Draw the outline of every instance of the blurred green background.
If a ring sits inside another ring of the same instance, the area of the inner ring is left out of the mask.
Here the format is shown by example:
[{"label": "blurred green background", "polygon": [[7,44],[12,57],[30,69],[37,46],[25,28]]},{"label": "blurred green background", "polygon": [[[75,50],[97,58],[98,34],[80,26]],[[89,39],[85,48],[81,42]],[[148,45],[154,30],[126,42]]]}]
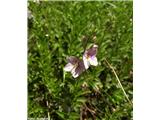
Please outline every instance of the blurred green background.
[{"label": "blurred green background", "polygon": [[[129,104],[119,86],[115,76],[110,68],[105,62],[106,58],[114,68],[131,102],[133,98],[133,84],[132,65],[133,23],[132,19],[133,15],[132,1],[112,1],[100,2],[96,1],[88,2],[83,1],[79,2],[50,1],[44,2],[36,2],[28,1],[28,118],[46,118],[54,120],[129,120],[133,119],[132,113],[133,111],[132,105]],[[97,56],[99,64],[97,67],[91,66],[88,70],[81,74],[78,78],[74,79],[70,73],[66,73],[62,70],[67,63],[66,57],[71,56],[76,56],[82,59],[83,51],[84,53],[83,45],[83,41],[87,41],[87,46],[89,46],[95,42],[99,46]]]}]

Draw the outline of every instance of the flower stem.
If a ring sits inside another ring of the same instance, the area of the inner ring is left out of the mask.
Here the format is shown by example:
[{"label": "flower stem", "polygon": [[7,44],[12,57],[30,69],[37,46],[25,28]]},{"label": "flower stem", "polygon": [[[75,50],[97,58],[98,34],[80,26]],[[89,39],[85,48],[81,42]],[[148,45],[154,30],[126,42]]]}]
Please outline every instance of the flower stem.
[{"label": "flower stem", "polygon": [[108,65],[112,70],[119,84],[119,85],[121,88],[126,98],[131,105],[132,105],[132,103],[129,99],[120,81],[117,74],[116,73],[114,69],[111,65],[107,60],[105,60]]},{"label": "flower stem", "polygon": [[[48,114],[48,120],[50,120],[50,116],[49,109],[47,114]],[[47,107],[49,108],[48,101],[46,101]]]}]

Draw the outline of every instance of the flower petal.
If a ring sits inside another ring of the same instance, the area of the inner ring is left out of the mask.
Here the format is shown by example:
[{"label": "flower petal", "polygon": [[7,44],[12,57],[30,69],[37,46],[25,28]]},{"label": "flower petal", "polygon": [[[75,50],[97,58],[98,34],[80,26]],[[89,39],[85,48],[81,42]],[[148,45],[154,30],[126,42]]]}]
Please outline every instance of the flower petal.
[{"label": "flower petal", "polygon": [[93,47],[87,50],[86,50],[85,54],[87,54],[89,56],[95,56],[97,54],[97,50],[98,46],[97,45],[93,45]]},{"label": "flower petal", "polygon": [[91,65],[96,66],[98,65],[98,62],[96,57],[94,56],[93,56],[89,58],[89,61]]},{"label": "flower petal", "polygon": [[85,72],[85,67],[83,61],[81,60],[78,64],[78,65],[74,70],[72,73],[74,74],[72,74],[74,78],[78,77],[84,70]]},{"label": "flower petal", "polygon": [[74,78],[77,78],[79,75],[77,71],[76,73],[76,68],[75,68],[71,70],[71,73]]},{"label": "flower petal", "polygon": [[85,68],[86,69],[88,69],[90,65],[90,64],[88,60],[84,54],[83,56],[83,60]]},{"label": "flower petal", "polygon": [[74,65],[70,63],[68,63],[64,68],[65,71],[70,72],[74,67]]},{"label": "flower petal", "polygon": [[71,56],[67,58],[69,64],[70,63],[74,65],[78,62],[79,62],[79,59],[78,58],[74,56]]}]

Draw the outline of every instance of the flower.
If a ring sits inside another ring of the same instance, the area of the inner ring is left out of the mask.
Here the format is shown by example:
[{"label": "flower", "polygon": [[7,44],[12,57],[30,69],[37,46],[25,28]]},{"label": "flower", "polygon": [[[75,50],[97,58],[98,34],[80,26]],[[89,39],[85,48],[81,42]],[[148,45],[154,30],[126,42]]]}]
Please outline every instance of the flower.
[{"label": "flower", "polygon": [[93,45],[93,47],[85,51],[84,55],[83,56],[83,60],[85,68],[86,69],[88,69],[90,65],[97,66],[98,64],[97,58],[96,57],[98,45],[94,44],[96,45]]},{"label": "flower", "polygon": [[77,78],[85,69],[83,61],[77,58],[78,57],[70,56],[68,59],[68,64],[64,67],[64,71],[71,72],[72,76],[75,78]]}]

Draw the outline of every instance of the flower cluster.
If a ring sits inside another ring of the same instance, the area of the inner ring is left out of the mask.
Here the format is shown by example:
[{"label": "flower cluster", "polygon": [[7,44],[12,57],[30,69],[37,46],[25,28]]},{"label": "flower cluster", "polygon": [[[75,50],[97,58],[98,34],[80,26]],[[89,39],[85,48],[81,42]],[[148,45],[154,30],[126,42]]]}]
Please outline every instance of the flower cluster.
[{"label": "flower cluster", "polygon": [[98,45],[94,44],[90,49],[85,50],[84,54],[83,55],[83,60],[80,60],[79,58],[72,56],[71,55],[68,59],[68,63],[64,68],[65,71],[70,72],[71,72],[72,76],[75,78],[79,76],[82,72],[88,69],[90,65],[97,66],[98,64],[97,58],[96,57]]}]

